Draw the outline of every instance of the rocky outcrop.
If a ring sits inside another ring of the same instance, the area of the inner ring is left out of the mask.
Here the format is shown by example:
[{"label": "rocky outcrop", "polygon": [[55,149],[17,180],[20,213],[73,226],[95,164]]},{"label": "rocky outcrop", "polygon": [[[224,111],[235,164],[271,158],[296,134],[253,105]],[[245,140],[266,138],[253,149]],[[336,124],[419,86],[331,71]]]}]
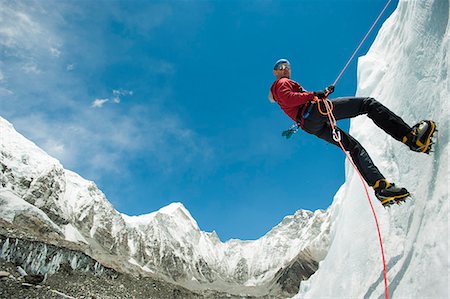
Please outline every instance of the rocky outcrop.
[{"label": "rocky outcrop", "polygon": [[[273,279],[275,287],[272,289],[272,293],[280,293],[286,296],[291,296],[298,293],[300,286],[301,282],[307,280],[313,274],[317,271],[319,265],[318,261],[313,258],[309,250],[304,250],[294,259],[285,267],[279,270]],[[281,292],[277,292],[278,288]]]}]

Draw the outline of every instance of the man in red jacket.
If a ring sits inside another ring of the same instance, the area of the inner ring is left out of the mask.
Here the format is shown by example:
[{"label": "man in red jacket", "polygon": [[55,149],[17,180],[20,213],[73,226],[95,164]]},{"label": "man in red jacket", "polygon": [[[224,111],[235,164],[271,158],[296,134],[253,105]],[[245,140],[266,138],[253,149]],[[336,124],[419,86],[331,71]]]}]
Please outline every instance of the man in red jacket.
[{"label": "man in red jacket", "polygon": [[[313,99],[324,99],[335,90],[333,85],[322,91],[309,92],[302,88],[301,85],[291,79],[291,65],[287,59],[279,59],[274,66],[274,74],[276,78],[270,89],[269,100],[278,103],[282,110],[305,131],[318,137],[332,144],[339,146],[338,142],[333,139],[332,128],[327,117],[319,112],[318,103]],[[333,100],[333,114],[337,120],[350,118],[364,114],[373,120],[375,124],[395,139],[404,143],[413,151],[428,153],[431,147],[431,138],[436,129],[435,123],[431,121],[422,121],[413,127],[408,126],[402,119],[373,98],[369,97],[346,97]],[[350,135],[337,127],[336,129],[341,137],[341,142],[367,183],[372,186],[378,199],[386,206],[404,201],[411,194],[404,188],[400,188],[387,181],[375,165],[366,151],[359,142]],[[325,111],[321,103],[321,111]]]}]

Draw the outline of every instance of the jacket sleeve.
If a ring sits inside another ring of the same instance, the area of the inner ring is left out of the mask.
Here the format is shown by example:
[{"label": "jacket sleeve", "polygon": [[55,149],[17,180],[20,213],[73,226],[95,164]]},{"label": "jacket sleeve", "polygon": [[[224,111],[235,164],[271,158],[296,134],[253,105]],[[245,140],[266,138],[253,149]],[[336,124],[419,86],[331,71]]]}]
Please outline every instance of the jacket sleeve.
[{"label": "jacket sleeve", "polygon": [[295,92],[292,83],[287,80],[279,83],[276,89],[276,94],[277,92],[278,97],[283,103],[286,107],[294,107],[305,104],[314,99],[314,92]]}]

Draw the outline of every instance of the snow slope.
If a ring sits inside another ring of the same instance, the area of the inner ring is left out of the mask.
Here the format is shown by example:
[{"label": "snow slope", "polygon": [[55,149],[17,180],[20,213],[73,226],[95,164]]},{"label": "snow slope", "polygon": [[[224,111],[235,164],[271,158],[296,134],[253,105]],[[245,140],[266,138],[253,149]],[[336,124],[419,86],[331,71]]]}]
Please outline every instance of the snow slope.
[{"label": "snow slope", "polygon": [[[434,119],[440,129],[434,154],[426,155],[409,151],[407,147],[388,136],[374,125],[365,115],[352,120],[350,132],[362,143],[382,172],[388,179],[408,189],[413,195],[413,199],[402,205],[384,209],[372,195],[379,220],[386,254],[390,298],[449,298],[449,253],[448,249],[449,215],[449,98],[449,0],[401,0],[397,8],[384,24],[367,54],[358,61],[358,86],[357,95],[374,97],[398,114],[411,126],[421,119]],[[319,265],[319,270],[306,282],[301,284],[300,293],[293,298],[384,298],[383,266],[377,234],[373,217],[358,176],[347,162],[346,181],[336,196],[332,206],[331,246],[327,256]]]}]

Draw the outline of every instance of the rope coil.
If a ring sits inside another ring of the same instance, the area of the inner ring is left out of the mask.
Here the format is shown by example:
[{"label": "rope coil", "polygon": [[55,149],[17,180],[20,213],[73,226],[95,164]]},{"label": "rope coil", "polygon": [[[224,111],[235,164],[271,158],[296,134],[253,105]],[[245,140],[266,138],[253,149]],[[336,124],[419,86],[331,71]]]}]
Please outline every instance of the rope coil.
[{"label": "rope coil", "polygon": [[[332,111],[334,107],[332,101],[326,98],[322,99],[315,97],[314,100],[317,104],[318,110],[321,115],[327,116],[330,123],[332,127],[332,132],[333,140],[336,142],[340,143],[341,141],[341,135],[340,131],[336,130],[337,126],[336,127],[337,122],[332,112]],[[320,105],[321,101],[324,105],[326,110],[325,112],[321,109]]]}]

